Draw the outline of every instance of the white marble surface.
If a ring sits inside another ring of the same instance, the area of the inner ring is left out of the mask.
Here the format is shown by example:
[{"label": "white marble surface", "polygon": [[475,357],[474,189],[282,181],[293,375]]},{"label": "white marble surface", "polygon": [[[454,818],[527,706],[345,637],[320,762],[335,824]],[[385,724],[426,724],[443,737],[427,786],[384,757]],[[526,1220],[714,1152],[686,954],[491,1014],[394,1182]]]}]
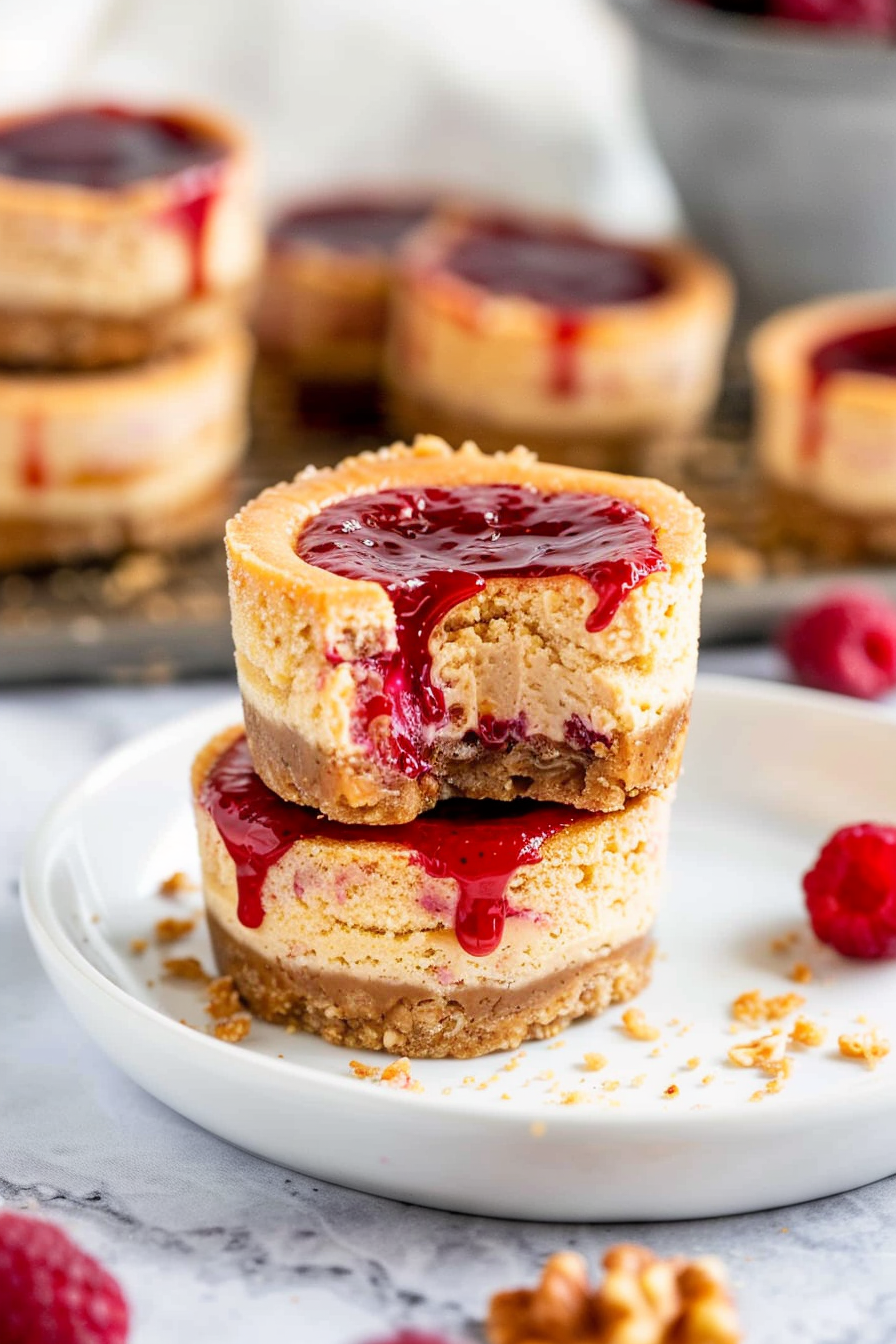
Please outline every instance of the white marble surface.
[{"label": "white marble surface", "polygon": [[[751,1344],[808,1341],[818,1344],[881,1344],[896,1337],[896,1180],[799,1208],[708,1222],[628,1228],[515,1224],[426,1211],[327,1186],[265,1163],[209,1136],[147,1096],[103,1058],[66,1013],[39,968],[25,935],[16,892],[16,873],[24,841],[51,798],[120,740],[224,693],[224,682],[155,689],[63,689],[6,693],[0,700],[0,1203],[35,1209],[61,1221],[120,1276],[135,1310],[134,1344],[241,1344],[252,1337],[312,1344],[361,1344],[403,1324],[441,1330],[453,1340],[475,1340],[485,1302],[494,1289],[531,1281],[543,1257],[560,1246],[574,1246],[594,1257],[619,1237],[642,1240],[661,1251],[713,1251],[724,1256],[734,1277]],[[771,676],[780,671],[773,654],[757,649],[747,653],[712,652],[706,667]]]}]

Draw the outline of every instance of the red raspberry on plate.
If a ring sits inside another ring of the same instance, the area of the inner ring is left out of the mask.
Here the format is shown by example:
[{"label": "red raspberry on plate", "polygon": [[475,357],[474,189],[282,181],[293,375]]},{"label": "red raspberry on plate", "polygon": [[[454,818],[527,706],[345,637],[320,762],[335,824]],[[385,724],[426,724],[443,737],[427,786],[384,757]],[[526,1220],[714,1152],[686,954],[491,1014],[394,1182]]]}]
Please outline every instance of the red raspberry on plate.
[{"label": "red raspberry on plate", "polygon": [[891,34],[896,26],[892,0],[770,0],[768,12],[773,17],[784,20],[883,35]]},{"label": "red raspberry on plate", "polygon": [[864,959],[896,958],[896,827],[863,823],[839,829],[823,847],[814,866],[803,878],[803,886],[813,930],[819,939],[846,956]]},{"label": "red raspberry on plate", "polygon": [[0,1344],[124,1344],[128,1331],[128,1306],[116,1281],[97,1261],[80,1249],[60,1228],[34,1218],[0,1210]]},{"label": "red raspberry on plate", "polygon": [[865,699],[875,699],[896,686],[896,608],[875,592],[856,589],[834,592],[815,605],[797,612],[784,627],[779,640],[798,681],[807,686]]}]

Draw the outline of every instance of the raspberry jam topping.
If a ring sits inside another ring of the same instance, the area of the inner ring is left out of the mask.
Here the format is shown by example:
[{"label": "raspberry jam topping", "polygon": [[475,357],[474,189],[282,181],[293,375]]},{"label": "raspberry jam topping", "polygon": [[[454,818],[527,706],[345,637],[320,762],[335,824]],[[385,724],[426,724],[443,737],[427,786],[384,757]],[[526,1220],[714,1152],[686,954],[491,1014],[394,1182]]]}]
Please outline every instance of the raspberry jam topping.
[{"label": "raspberry jam topping", "polygon": [[478,221],[453,249],[443,264],[448,273],[491,294],[518,296],[552,309],[548,393],[561,400],[575,396],[579,390],[578,350],[584,329],[583,309],[640,302],[658,295],[667,287],[664,275],[647,253],[575,230],[499,219]]},{"label": "raspberry jam topping", "polygon": [[285,801],[268,788],[254,770],[245,737],[241,736],[219,757],[202,784],[200,802],[209,813],[236,867],[239,899],[238,917],[246,927],[257,928],[263,920],[262,888],[269,869],[300,839],[330,839],[353,845],[363,842],[404,846],[430,877],[454,879],[458,889],[454,928],[461,947],[472,956],[487,956],[500,945],[507,911],[506,889],[519,867],[540,862],[543,842],[589,814],[557,804],[511,804],[448,802],[402,826],[347,825],[324,818],[314,811]]},{"label": "raspberry jam topping", "polygon": [[[436,626],[453,608],[482,591],[488,579],[578,576],[591,585],[597,598],[585,626],[592,633],[606,628],[629,592],[666,567],[647,516],[630,503],[604,495],[568,493],[548,495],[517,484],[482,484],[451,487],[399,488],[343,499],[321,510],[299,534],[296,550],[305,562],[351,579],[375,581],[388,593],[396,615],[396,650],[357,661],[354,665],[361,713],[360,730],[373,744],[383,763],[413,779],[426,772],[428,742],[446,722],[444,696],[432,680],[429,641]],[[380,731],[383,720],[391,726],[386,736]]]},{"label": "raspberry jam topping", "polygon": [[339,252],[355,254],[369,252],[391,255],[409,232],[424,220],[431,208],[425,203],[346,200],[337,202],[298,206],[284,213],[272,227],[271,240],[275,245],[314,244]]},{"label": "raspberry jam topping", "polygon": [[830,379],[839,373],[856,372],[896,378],[896,323],[839,335],[814,349],[809,362],[809,384],[807,402],[807,415],[804,439],[804,456],[811,459],[817,455],[821,435],[820,412],[820,400]]},{"label": "raspberry jam topping", "polygon": [[494,294],[519,296],[553,308],[574,311],[592,307],[637,302],[656,296],[667,286],[663,274],[646,253],[576,231],[498,220],[478,223],[453,249],[443,266],[454,275]]},{"label": "raspberry jam topping", "polygon": [[0,129],[0,176],[100,190],[117,190],[148,179],[170,178],[170,202],[160,217],[183,235],[190,246],[192,292],[201,293],[205,287],[203,268],[204,239],[209,215],[218,197],[226,153],[220,140],[192,124],[170,116],[138,112],[110,105],[65,109],[12,123]]},{"label": "raspberry jam topping", "polygon": [[862,823],[843,828],[835,833],[823,847],[814,866],[803,878],[804,893],[814,932],[819,939],[846,956],[864,959],[896,958],[896,827]]}]

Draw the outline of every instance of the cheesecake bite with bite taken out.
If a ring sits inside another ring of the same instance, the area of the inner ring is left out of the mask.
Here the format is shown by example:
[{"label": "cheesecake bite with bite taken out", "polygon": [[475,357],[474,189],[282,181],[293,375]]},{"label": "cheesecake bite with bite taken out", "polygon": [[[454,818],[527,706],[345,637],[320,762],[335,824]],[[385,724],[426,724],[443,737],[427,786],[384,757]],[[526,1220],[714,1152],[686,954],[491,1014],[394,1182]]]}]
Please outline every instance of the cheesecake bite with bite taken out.
[{"label": "cheesecake bite with bite taken out", "polygon": [[572,1021],[631,997],[648,981],[651,958],[650,934],[662,875],[669,807],[663,793],[644,795],[613,814],[592,814],[557,804],[445,802],[404,826],[344,825],[276,796],[256,774],[242,728],[219,733],[200,753],[193,767],[193,785],[208,922],[217,961],[253,1012],[270,1021],[293,1025],[335,1043],[425,1057],[471,1057],[555,1034]]},{"label": "cheesecake bite with bite taken out", "polygon": [[402,445],[347,460],[334,470],[309,471],[258,496],[229,524],[227,533],[233,629],[249,747],[258,774],[277,795],[347,823],[402,824],[451,795],[504,801],[525,798],[597,811],[622,809],[630,799],[673,783],[679,771],[695,671],[704,544],[702,514],[679,493],[659,483],[542,464],[526,450],[488,457],[470,443],[455,453],[442,440],[421,437],[411,449]]}]

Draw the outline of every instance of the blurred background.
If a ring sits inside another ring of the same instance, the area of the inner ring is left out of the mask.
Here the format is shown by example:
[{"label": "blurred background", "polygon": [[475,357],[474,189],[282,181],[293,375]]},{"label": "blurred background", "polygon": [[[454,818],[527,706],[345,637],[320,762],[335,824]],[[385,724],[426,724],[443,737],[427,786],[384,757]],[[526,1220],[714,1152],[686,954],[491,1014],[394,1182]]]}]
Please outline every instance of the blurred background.
[{"label": "blurred background", "polygon": [[250,127],[264,155],[264,196],[270,202],[301,191],[357,180],[430,184],[497,196],[520,204],[582,215],[611,230],[647,236],[665,234],[678,222],[673,193],[648,139],[637,98],[633,45],[621,23],[600,0],[380,0],[36,0],[1,0],[0,16],[0,107],[7,109],[89,92],[150,101],[194,100],[224,107]]}]

